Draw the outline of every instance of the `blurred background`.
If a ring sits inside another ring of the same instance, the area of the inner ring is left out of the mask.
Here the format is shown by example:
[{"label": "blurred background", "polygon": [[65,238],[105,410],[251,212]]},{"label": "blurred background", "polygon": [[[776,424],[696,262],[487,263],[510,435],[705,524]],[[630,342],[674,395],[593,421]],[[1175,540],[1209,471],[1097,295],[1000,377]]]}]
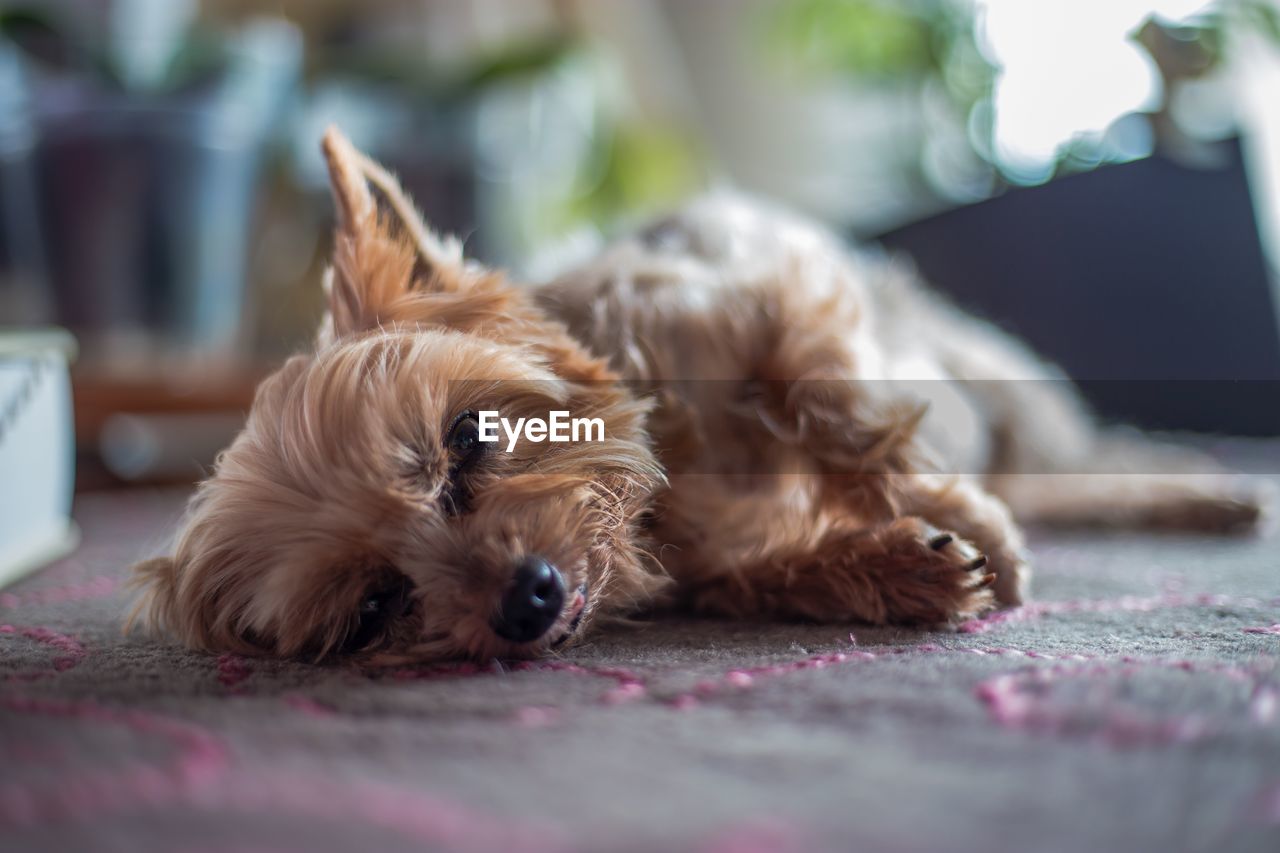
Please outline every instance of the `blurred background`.
[{"label": "blurred background", "polygon": [[1280,323],[1274,285],[1280,253],[1280,7],[1271,0],[371,0],[50,0],[0,3],[0,325],[70,328],[80,345],[73,373],[80,484],[195,478],[234,431],[264,370],[308,341],[319,318],[332,215],[317,140],[331,122],[398,174],[436,227],[463,235],[469,254],[536,278],[554,256],[709,187],[732,186],[784,202],[879,250],[908,258],[957,302],[1016,331],[1069,370],[1103,414],[1161,428],[1260,435],[1280,433]]}]

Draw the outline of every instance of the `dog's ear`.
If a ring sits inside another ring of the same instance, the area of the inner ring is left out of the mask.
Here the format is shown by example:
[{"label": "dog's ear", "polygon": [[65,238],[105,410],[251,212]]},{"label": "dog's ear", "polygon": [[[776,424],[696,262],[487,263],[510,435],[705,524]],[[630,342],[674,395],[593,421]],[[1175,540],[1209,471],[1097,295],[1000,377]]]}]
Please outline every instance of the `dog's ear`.
[{"label": "dog's ear", "polygon": [[243,617],[251,602],[252,585],[235,582],[245,578],[244,573],[222,572],[206,567],[194,571],[189,567],[184,571],[177,558],[165,556],[148,559],[134,566],[128,586],[138,594],[133,607],[125,622],[126,633],[139,628],[153,635],[167,635],[192,648],[210,651],[232,651],[244,654],[254,654],[272,650],[272,645],[263,642],[245,627]]},{"label": "dog's ear", "polygon": [[169,557],[157,557],[143,561],[133,567],[129,586],[141,593],[126,621],[126,632],[140,622],[148,629],[154,630],[170,622],[175,604],[175,588],[176,582],[174,560]]},{"label": "dog's ear", "polygon": [[323,138],[322,149],[327,162],[337,213],[333,264],[326,282],[329,295],[329,316],[321,333],[339,337],[371,328],[396,319],[398,307],[412,294],[426,292],[454,292],[466,286],[467,270],[458,240],[442,238],[427,228],[408,196],[390,173],[355,148],[337,128],[330,128]]}]

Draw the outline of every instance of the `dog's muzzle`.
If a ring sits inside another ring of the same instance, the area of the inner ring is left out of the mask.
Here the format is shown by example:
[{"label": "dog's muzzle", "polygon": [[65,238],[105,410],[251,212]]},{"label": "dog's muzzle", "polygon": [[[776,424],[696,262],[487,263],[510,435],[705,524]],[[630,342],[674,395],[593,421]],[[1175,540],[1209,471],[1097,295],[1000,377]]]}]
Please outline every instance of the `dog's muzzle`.
[{"label": "dog's muzzle", "polygon": [[499,611],[491,624],[492,629],[499,637],[515,643],[527,643],[539,639],[551,628],[562,612],[566,596],[564,580],[558,570],[542,557],[530,556],[522,560],[502,598]]}]

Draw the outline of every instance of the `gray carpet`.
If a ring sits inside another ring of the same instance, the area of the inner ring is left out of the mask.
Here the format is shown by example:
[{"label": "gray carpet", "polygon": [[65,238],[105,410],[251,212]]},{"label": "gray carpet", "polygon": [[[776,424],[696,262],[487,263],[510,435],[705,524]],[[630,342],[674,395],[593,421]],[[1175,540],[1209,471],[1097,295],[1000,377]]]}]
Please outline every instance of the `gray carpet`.
[{"label": "gray carpet", "polygon": [[947,634],[847,627],[660,621],[592,643],[542,665],[410,668],[378,672],[204,656],[120,634],[123,571],[131,560],[158,550],[181,505],[181,494],[133,493],[86,496],[76,507],[86,540],[79,554],[0,594],[0,850],[332,850],[347,849],[808,851],[813,850],[1280,850],[1280,541],[1036,533],[1036,601],[1024,609]]}]

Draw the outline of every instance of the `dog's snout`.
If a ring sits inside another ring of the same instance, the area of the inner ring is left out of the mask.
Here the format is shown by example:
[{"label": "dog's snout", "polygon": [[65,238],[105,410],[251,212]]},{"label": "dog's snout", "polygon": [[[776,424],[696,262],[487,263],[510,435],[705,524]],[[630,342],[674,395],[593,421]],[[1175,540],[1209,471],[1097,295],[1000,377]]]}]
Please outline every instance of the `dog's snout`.
[{"label": "dog's snout", "polygon": [[530,642],[544,635],[560,615],[565,601],[565,588],[563,578],[554,566],[541,557],[531,556],[523,559],[517,567],[512,580],[501,600],[499,612],[491,626],[497,635],[512,642]]}]

